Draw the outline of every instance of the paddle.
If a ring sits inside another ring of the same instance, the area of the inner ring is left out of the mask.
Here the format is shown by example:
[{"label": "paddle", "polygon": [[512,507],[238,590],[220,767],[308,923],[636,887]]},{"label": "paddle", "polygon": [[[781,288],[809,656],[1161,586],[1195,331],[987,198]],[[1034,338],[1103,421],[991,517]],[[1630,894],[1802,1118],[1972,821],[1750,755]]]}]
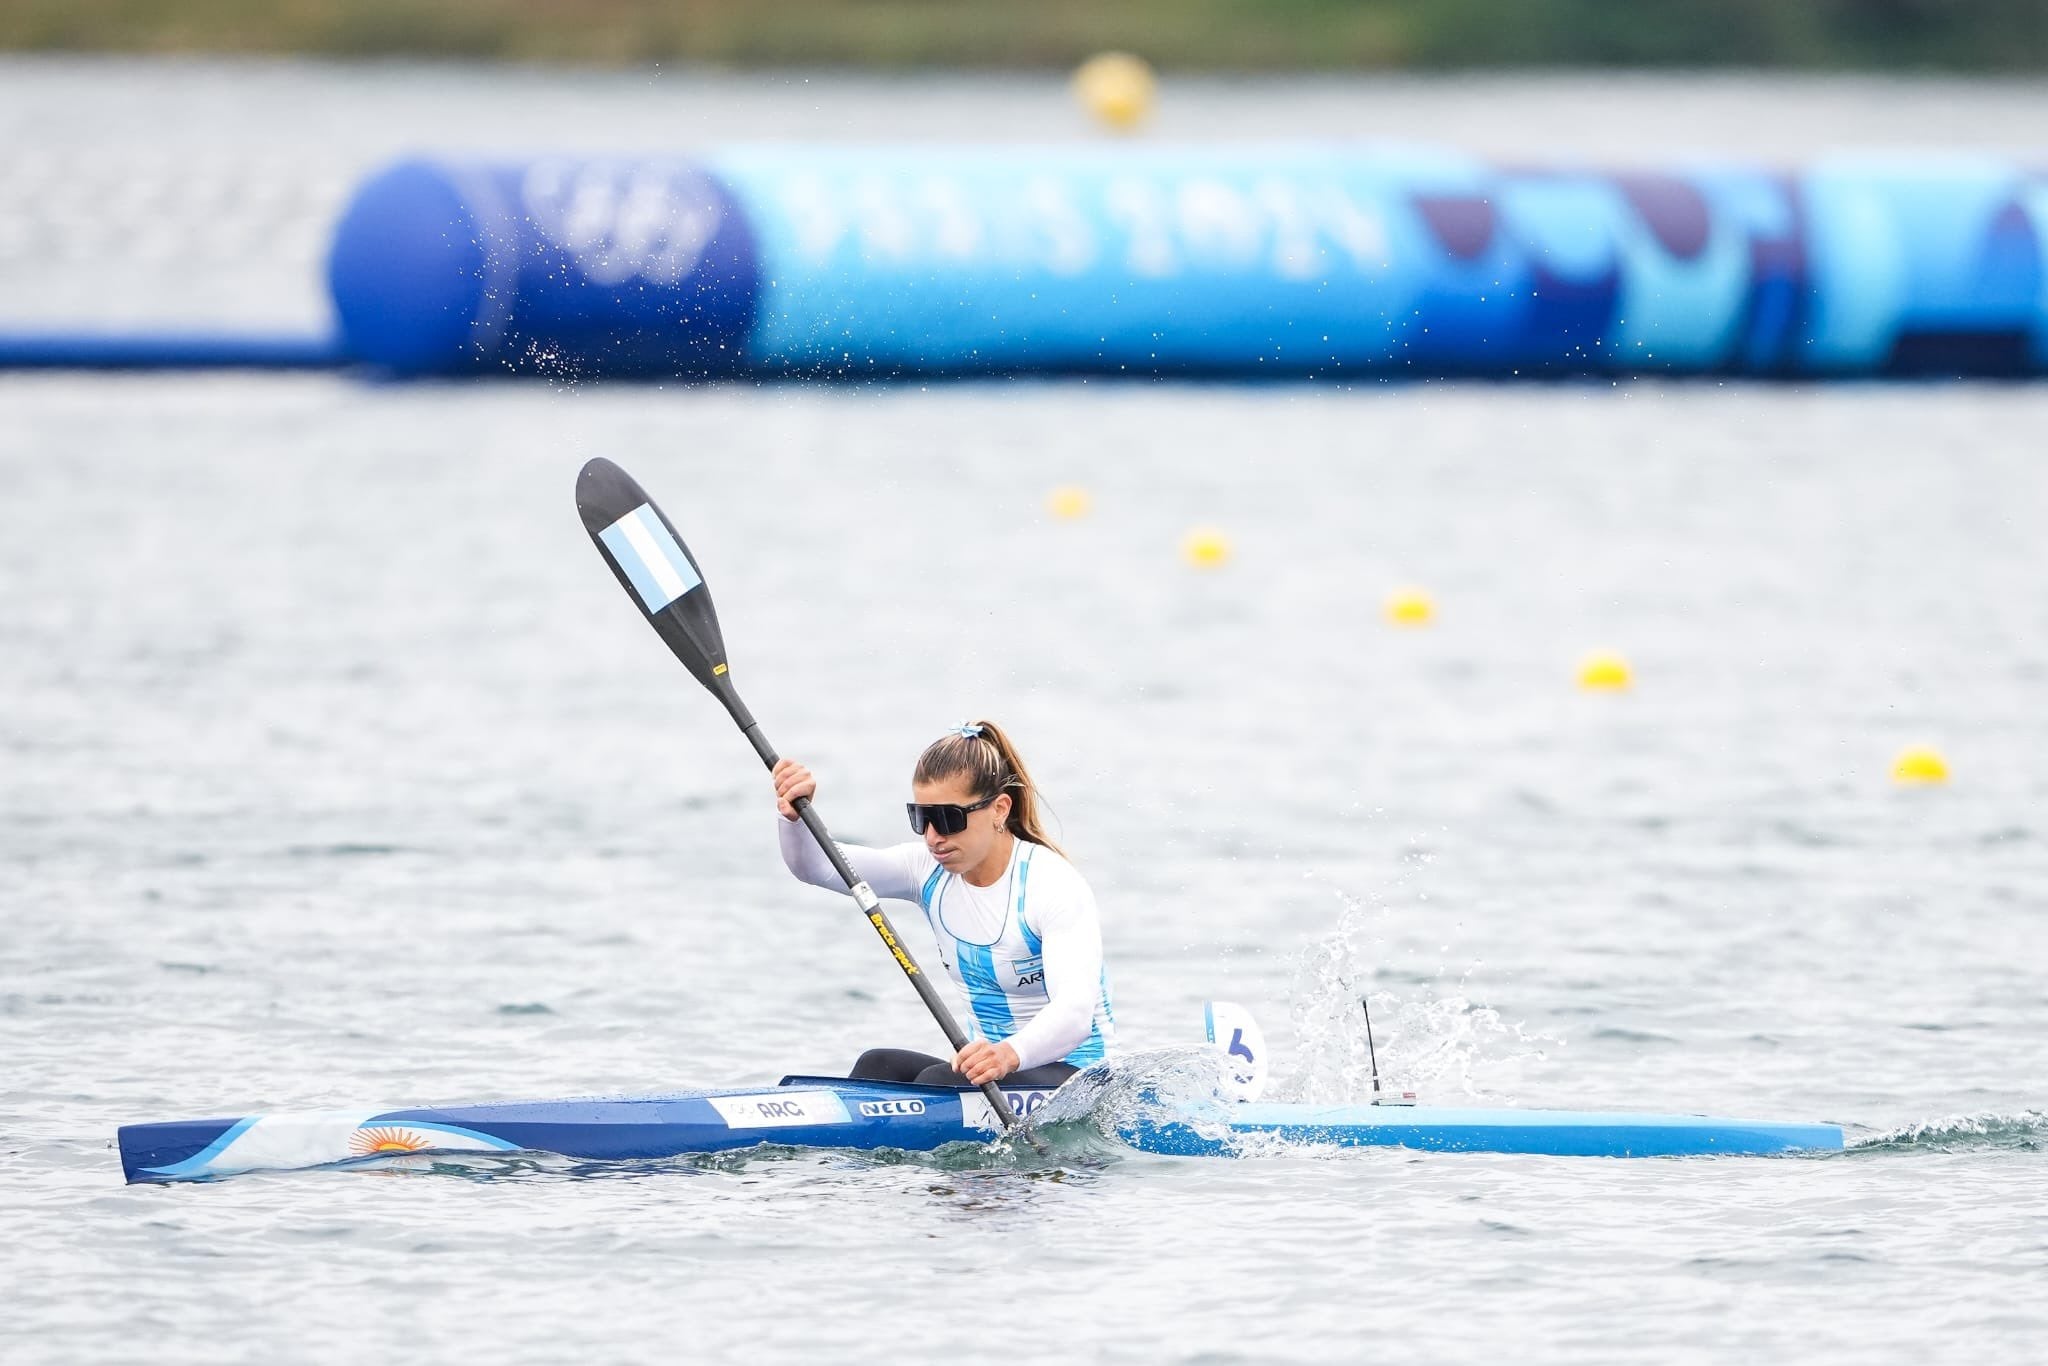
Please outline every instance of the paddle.
[{"label": "paddle", "polygon": [[[576,503],[586,530],[617,578],[673,653],[725,708],[767,767],[772,769],[779,758],[740,697],[730,677],[716,610],[698,567],[671,523],[631,476],[607,459],[595,458],[582,467],[576,486]],[[945,1034],[955,1053],[969,1042],[936,991],[897,936],[873,891],[853,873],[807,798],[798,798],[792,805]],[[979,1087],[1006,1130],[1019,1123],[1000,1087],[991,1081]]]}]

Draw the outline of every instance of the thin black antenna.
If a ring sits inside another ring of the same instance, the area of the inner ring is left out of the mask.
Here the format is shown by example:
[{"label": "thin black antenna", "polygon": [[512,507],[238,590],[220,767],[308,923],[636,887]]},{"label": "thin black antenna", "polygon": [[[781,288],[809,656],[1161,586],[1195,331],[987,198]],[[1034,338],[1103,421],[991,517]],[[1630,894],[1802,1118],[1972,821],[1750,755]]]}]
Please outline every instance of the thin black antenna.
[{"label": "thin black antenna", "polygon": [[1361,1004],[1364,1014],[1368,1038],[1369,1056],[1371,1062],[1372,1076],[1373,1104],[1379,1104],[1381,1090],[1379,1076],[1377,1069],[1376,1054],[1370,1022],[1369,994],[1361,994]]}]

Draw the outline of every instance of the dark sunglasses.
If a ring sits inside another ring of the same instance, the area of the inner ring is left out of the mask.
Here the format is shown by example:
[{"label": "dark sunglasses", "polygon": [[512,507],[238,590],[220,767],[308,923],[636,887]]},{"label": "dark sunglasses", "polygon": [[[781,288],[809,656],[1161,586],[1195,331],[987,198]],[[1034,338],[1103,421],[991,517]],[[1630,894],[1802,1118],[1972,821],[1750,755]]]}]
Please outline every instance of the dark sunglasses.
[{"label": "dark sunglasses", "polygon": [[941,835],[958,835],[966,830],[970,813],[986,808],[1002,794],[998,793],[970,805],[905,803],[912,831],[922,835],[928,826],[935,827]]}]

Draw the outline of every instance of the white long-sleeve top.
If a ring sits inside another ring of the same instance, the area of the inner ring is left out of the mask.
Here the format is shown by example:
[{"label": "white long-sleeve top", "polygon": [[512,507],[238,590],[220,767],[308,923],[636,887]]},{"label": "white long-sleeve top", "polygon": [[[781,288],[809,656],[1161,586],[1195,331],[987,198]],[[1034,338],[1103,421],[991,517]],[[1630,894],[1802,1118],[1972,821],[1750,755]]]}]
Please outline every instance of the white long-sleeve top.
[{"label": "white long-sleeve top", "polygon": [[[914,902],[923,910],[945,969],[967,996],[970,1036],[1008,1043],[1017,1052],[1020,1070],[1062,1060],[1080,1068],[1105,1057],[1113,1041],[1114,1021],[1102,951],[1099,913],[1091,891],[1077,870],[1053,849],[1014,838],[1006,873],[988,887],[977,887],[943,868],[920,841],[879,848],[840,844],[848,865],[879,897]],[[779,844],[786,866],[803,882],[844,893],[848,890],[803,823],[777,817]]]}]

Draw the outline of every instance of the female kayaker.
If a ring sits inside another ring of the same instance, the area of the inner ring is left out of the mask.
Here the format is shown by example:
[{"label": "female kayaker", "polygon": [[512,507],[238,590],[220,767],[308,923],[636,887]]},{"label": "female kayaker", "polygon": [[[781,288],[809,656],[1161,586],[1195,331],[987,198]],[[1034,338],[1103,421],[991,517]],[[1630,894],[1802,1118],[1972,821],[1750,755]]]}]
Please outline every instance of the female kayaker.
[{"label": "female kayaker", "polygon": [[[950,1061],[906,1049],[873,1049],[862,1054],[850,1075],[857,1079],[942,1085],[1004,1081],[1015,1085],[1055,1086],[1105,1054],[1112,1042],[1113,1022],[1097,907],[1088,885],[1040,827],[1035,787],[1013,744],[994,723],[962,723],[926,748],[913,770],[909,821],[922,840],[877,849],[842,844],[849,867],[879,895],[920,905],[936,939],[940,959],[969,1001],[968,1042]],[[804,766],[784,758],[773,769],[782,857],[797,878],[822,888],[847,890],[791,804],[816,793],[817,782]]]}]

